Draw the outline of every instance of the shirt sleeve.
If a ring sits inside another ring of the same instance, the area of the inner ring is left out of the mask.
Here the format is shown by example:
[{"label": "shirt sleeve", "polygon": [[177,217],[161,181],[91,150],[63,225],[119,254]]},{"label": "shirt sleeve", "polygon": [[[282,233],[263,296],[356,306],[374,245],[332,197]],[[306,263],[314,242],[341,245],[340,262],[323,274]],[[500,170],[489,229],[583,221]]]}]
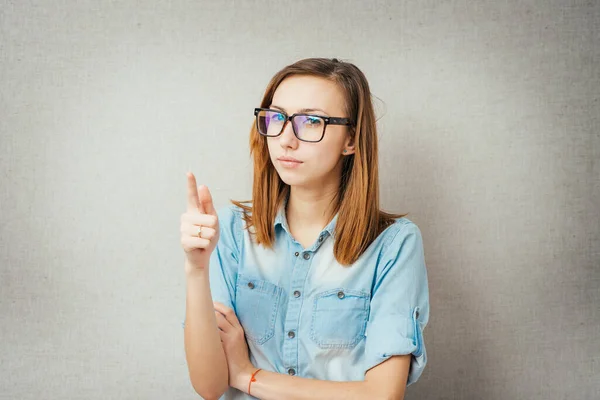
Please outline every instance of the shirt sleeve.
[{"label": "shirt sleeve", "polygon": [[426,350],[422,334],[429,318],[429,292],[422,237],[419,228],[412,222],[405,219],[396,222],[397,230],[384,245],[377,268],[374,286],[372,292],[369,320],[367,325],[365,351],[365,372],[393,356],[412,354],[407,386],[417,381],[422,373],[427,362]]},{"label": "shirt sleeve", "polygon": [[[235,300],[235,291],[240,254],[241,229],[240,212],[233,206],[228,206],[219,209],[217,213],[219,221],[220,237],[215,248],[211,254],[209,261],[209,280],[212,298],[214,302],[219,302],[230,308],[234,308]],[[185,328],[185,317],[181,325]]]}]

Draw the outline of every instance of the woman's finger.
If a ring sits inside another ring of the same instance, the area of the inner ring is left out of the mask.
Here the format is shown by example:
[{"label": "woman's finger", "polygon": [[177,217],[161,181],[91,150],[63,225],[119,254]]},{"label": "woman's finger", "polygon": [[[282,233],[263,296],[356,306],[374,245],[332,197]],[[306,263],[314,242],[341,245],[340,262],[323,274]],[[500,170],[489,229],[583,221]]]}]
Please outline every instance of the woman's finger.
[{"label": "woman's finger", "polygon": [[[190,236],[197,237],[198,231],[198,225],[183,224],[181,228],[181,234]],[[204,226],[202,226],[200,238],[207,239],[209,240],[215,237],[216,233],[214,229]]]},{"label": "woman's finger", "polygon": [[204,249],[210,246],[211,241],[207,239],[195,237],[187,235],[182,235],[181,240],[182,246],[186,253],[197,249]]},{"label": "woman's finger", "polygon": [[192,172],[187,172],[187,183],[188,191],[187,200],[188,211],[198,210],[200,206],[200,202],[197,190],[196,181],[195,177]]},{"label": "woman's finger", "polygon": [[232,324],[225,318],[225,316],[218,311],[215,311],[216,321],[217,319],[217,325],[220,331],[227,333],[228,332],[233,328]]},{"label": "woman's finger", "polygon": [[218,302],[214,302],[214,308],[220,313],[221,313],[231,326],[236,327],[241,327],[241,325],[234,311],[230,308]]},{"label": "woman's finger", "polygon": [[200,225],[204,227],[208,227],[216,229],[218,224],[218,217],[208,214],[202,214],[197,211],[189,211],[182,214],[181,219],[182,224]]}]

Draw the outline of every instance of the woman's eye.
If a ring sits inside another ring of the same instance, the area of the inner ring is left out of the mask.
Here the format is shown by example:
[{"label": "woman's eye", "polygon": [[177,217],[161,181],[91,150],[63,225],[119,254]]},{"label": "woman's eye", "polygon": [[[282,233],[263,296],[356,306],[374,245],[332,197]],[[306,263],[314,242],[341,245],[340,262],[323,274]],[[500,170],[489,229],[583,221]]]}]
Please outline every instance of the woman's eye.
[{"label": "woman's eye", "polygon": [[321,120],[320,118],[308,117],[306,120],[306,124],[312,126],[318,126],[321,124]]},{"label": "woman's eye", "polygon": [[274,113],[271,117],[271,121],[276,122],[280,122],[284,120],[284,118],[282,114],[280,114]]}]

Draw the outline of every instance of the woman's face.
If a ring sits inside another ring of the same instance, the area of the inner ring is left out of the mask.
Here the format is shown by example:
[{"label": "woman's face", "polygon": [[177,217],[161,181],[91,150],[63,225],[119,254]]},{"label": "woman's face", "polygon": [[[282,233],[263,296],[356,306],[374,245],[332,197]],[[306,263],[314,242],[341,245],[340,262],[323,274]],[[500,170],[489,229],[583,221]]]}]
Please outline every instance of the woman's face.
[{"label": "woman's face", "polygon": [[[337,188],[341,176],[342,164],[342,157],[349,155],[354,152],[347,126],[339,125],[327,125],[324,136],[320,142],[305,142],[300,140],[294,135],[291,122],[287,122],[283,132],[278,137],[266,137],[271,160],[281,179],[290,186],[323,187],[330,184]],[[295,113],[307,113],[321,116],[349,118],[345,113],[345,102],[341,89],[333,82],[319,77],[295,75],[287,78],[281,82],[274,94],[272,102],[269,108],[283,111],[289,116]],[[299,163],[291,163],[280,160],[281,157],[289,157],[299,160]]]}]

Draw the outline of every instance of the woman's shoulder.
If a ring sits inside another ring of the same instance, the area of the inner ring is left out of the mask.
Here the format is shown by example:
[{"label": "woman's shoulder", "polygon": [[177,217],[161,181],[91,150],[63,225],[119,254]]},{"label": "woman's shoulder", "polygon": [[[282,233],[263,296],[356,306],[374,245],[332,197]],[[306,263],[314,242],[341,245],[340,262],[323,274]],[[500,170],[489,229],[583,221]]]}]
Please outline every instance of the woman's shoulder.
[{"label": "woman's shoulder", "polygon": [[415,274],[425,270],[424,255],[424,248],[422,235],[420,229],[415,222],[405,217],[394,218],[393,222],[382,234],[382,240],[380,250],[378,254],[378,263],[376,267],[378,276],[384,276],[390,268],[400,268],[405,271],[412,270]]},{"label": "woman's shoulder", "polygon": [[386,248],[395,244],[401,244],[410,236],[414,235],[421,241],[421,232],[417,224],[410,219],[404,216],[404,217],[393,218],[392,221],[386,229],[381,233],[384,246]]}]

